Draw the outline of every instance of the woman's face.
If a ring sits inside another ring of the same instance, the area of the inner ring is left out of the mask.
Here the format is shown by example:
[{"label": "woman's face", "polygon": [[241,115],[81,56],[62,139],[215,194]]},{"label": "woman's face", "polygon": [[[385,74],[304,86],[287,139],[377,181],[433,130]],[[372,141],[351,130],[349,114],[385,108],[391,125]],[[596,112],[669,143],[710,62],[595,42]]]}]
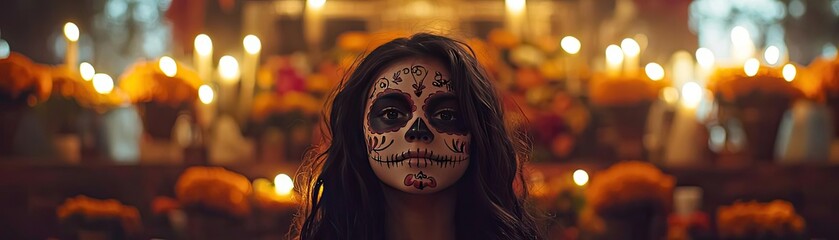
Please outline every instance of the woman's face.
[{"label": "woman's face", "polygon": [[377,78],[369,92],[364,118],[365,139],[371,167],[380,180],[391,187],[410,193],[433,193],[444,189],[454,184],[463,174],[469,163],[470,135],[458,107],[458,102],[449,82],[449,73],[444,66],[437,61],[425,58],[408,58],[396,62],[383,70]]}]

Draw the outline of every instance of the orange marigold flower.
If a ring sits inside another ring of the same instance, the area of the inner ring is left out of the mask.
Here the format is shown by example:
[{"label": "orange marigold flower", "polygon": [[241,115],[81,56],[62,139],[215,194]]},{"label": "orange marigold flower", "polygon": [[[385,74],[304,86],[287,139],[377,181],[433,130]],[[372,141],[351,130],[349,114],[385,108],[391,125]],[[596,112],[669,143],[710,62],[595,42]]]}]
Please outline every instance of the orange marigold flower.
[{"label": "orange marigold flower", "polygon": [[675,180],[672,176],[665,174],[653,165],[649,163],[637,161],[624,161],[613,165],[607,169],[597,173],[591,178],[591,182],[586,193],[587,201],[598,215],[607,215],[624,210],[628,207],[643,205],[660,207],[659,211],[666,211],[670,206]]},{"label": "orange marigold flower", "polygon": [[251,210],[248,202],[248,198],[251,193],[251,185],[247,178],[240,174],[229,171],[221,167],[209,167],[195,166],[185,170],[178,180],[175,187],[177,198],[182,205],[186,207],[198,207],[221,212],[236,217],[243,217],[249,214]]},{"label": "orange marigold flower", "polygon": [[83,221],[108,220],[113,220],[120,221],[125,231],[131,233],[135,233],[139,231],[141,227],[140,216],[138,210],[134,207],[121,204],[119,201],[112,199],[100,200],[81,195],[72,198],[68,198],[64,203],[57,208],[57,215],[60,221],[66,221],[70,219],[74,216],[80,216]]},{"label": "orange marigold flower", "polygon": [[729,206],[722,206],[718,208],[717,221],[718,231],[721,237],[730,238],[751,238],[761,236],[772,236],[780,238],[790,237],[803,233],[805,227],[805,223],[802,217],[796,214],[795,210],[791,203],[781,200],[776,200],[769,203],[761,203],[753,201],[749,202],[736,202]]}]

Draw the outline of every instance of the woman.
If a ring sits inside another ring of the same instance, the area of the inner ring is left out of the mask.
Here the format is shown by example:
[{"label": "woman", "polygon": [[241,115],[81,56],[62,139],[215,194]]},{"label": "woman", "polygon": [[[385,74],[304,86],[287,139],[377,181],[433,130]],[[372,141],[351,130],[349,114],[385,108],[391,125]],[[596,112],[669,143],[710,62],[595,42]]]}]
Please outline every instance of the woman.
[{"label": "woman", "polygon": [[525,208],[526,189],[523,185],[520,166],[525,154],[519,154],[505,125],[498,95],[469,47],[463,43],[445,37],[422,33],[408,38],[395,39],[378,47],[362,59],[334,97],[328,117],[328,140],[323,151],[317,152],[305,163],[301,171],[305,204],[297,215],[296,232],[301,239],[543,239],[532,215]]}]

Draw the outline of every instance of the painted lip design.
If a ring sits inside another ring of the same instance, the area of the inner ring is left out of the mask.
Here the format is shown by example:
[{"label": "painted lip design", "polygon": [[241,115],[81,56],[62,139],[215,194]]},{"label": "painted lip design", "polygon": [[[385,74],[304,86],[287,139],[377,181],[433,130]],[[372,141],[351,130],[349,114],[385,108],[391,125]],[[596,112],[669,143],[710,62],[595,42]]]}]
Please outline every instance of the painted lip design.
[{"label": "painted lip design", "polygon": [[409,174],[405,177],[404,182],[405,186],[412,186],[420,190],[422,190],[427,187],[432,188],[436,188],[437,184],[435,179],[424,174],[421,170],[418,174]]},{"label": "painted lip design", "polygon": [[400,163],[406,160],[413,159],[426,160],[424,161],[418,161],[411,163],[415,161],[409,161],[409,165],[423,166],[427,166],[429,163],[441,165],[449,165],[452,163],[457,163],[463,161],[468,160],[468,155],[441,155],[427,149],[421,150],[417,149],[415,150],[410,150],[399,153],[387,155],[371,156],[373,160],[381,163],[392,164]]}]

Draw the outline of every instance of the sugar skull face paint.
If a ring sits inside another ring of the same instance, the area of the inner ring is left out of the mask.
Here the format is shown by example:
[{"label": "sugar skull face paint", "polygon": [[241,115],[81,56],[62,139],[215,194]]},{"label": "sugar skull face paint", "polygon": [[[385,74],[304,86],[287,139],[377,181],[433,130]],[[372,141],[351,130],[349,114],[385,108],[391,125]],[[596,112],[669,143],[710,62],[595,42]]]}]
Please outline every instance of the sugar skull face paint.
[{"label": "sugar skull face paint", "polygon": [[410,193],[433,193],[453,185],[463,174],[469,163],[469,151],[470,135],[458,108],[457,98],[451,88],[448,71],[439,62],[424,58],[409,58],[395,63],[382,72],[370,90],[369,97],[364,117],[365,138],[371,167],[380,180],[391,187]]}]

